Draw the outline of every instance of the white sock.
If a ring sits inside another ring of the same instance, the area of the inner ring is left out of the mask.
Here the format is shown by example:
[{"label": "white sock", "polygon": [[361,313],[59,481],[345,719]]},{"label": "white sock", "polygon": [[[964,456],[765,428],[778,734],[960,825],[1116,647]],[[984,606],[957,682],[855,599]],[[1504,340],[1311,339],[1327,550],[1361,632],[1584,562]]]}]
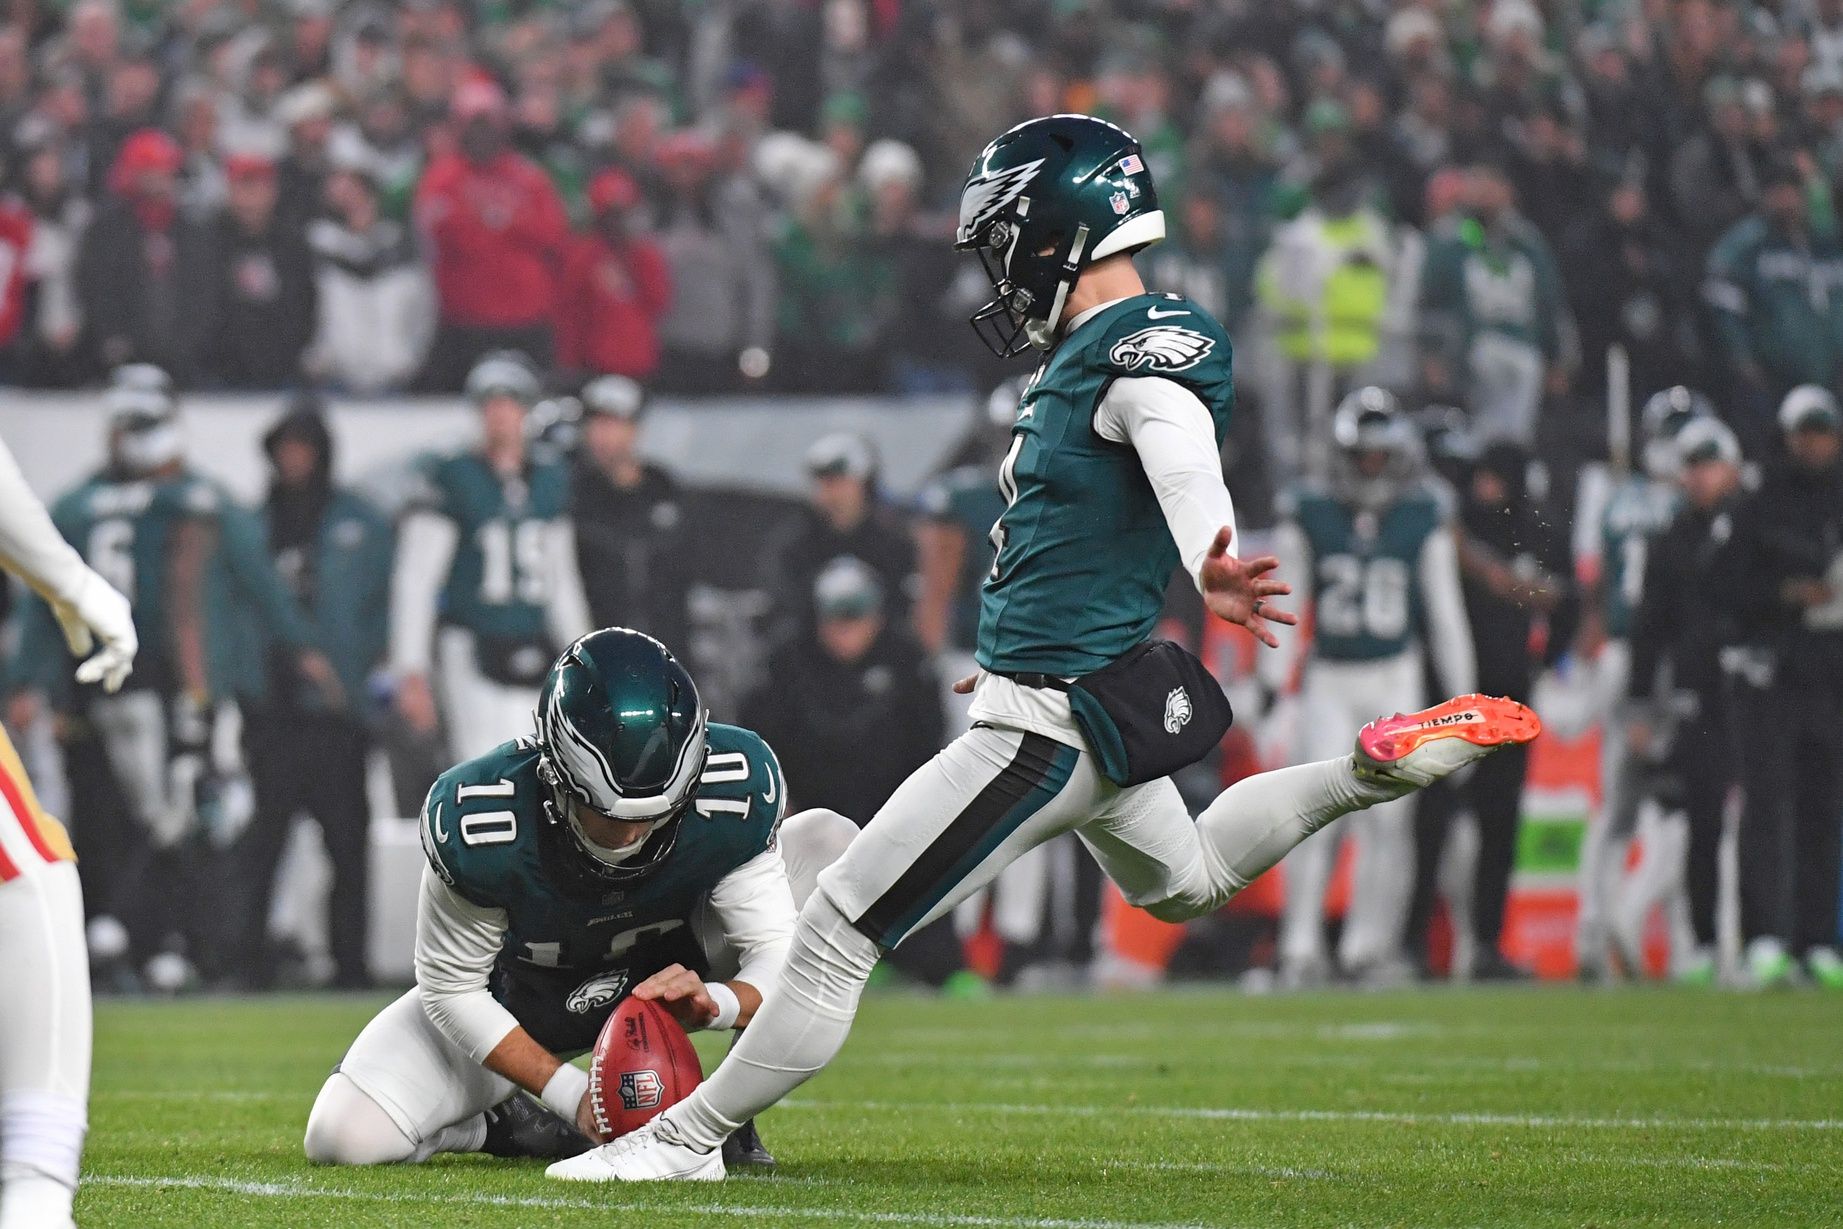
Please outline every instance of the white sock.
[{"label": "white sock", "polygon": [[485,1116],[483,1112],[443,1128],[420,1144],[411,1160],[419,1162],[441,1153],[471,1153],[480,1151],[485,1143],[487,1128]]},{"label": "white sock", "polygon": [[1394,796],[1359,780],[1354,771],[1352,757],[1347,756],[1256,774],[1229,786],[1199,817],[1197,827],[1208,884],[1208,896],[1200,900],[1187,895],[1147,906],[1147,912],[1164,921],[1183,921],[1214,910],[1278,862],[1299,843],[1338,817]]},{"label": "white sock", "polygon": [[702,1152],[716,1148],[740,1125],[777,1102],[828,1064],[844,1043],[864,985],[879,957],[876,945],[852,926],[822,890],[813,894],[801,913],[781,978],[719,1067],[691,1096],[662,1115],[661,1123],[670,1137]]},{"label": "white sock", "polygon": [[30,1171],[23,1174],[0,1173],[0,1229],[64,1229],[72,1224],[71,1213],[74,1188],[61,1182]]},{"label": "white sock", "polygon": [[0,1096],[0,1229],[38,1229],[67,1223],[76,1186],[81,1151],[87,1124],[83,1101],[63,1094],[37,1090],[19,1090]]}]

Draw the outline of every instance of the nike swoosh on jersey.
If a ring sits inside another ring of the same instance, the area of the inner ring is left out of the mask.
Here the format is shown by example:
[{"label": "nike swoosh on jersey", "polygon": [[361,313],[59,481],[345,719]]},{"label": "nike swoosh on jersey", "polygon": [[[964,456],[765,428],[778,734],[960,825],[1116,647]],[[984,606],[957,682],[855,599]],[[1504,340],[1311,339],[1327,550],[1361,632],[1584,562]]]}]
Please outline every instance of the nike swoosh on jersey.
[{"label": "nike swoosh on jersey", "polygon": [[1162,311],[1155,307],[1149,307],[1146,312],[1147,317],[1153,319],[1187,316],[1193,313],[1184,310]]},{"label": "nike swoosh on jersey", "polygon": [[778,789],[773,772],[769,771],[768,780],[763,792],[764,803],[773,804],[776,799]]},{"label": "nike swoosh on jersey", "polygon": [[432,820],[433,835],[438,842],[445,842],[447,838],[447,833],[441,825],[442,804],[437,801]]}]

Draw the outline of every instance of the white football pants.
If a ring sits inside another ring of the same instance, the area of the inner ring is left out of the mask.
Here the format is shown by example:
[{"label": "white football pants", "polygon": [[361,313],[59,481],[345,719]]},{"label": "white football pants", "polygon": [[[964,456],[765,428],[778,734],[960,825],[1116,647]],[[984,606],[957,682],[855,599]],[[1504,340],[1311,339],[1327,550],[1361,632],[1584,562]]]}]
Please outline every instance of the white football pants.
[{"label": "white football pants", "polygon": [[505,742],[532,732],[539,689],[505,685],[487,678],[478,668],[473,633],[460,628],[446,627],[439,630],[436,646],[436,697],[454,763],[474,758]]},{"label": "white football pants", "polygon": [[[68,1224],[85,1130],[91,1056],[91,1010],[82,900],[76,865],[67,861],[32,864],[18,859],[20,874],[0,885],[0,1053],[0,1229],[60,1229]],[[0,816],[0,824],[12,823],[11,816]]]},{"label": "white football pants", "polygon": [[844,1044],[864,984],[881,953],[987,884],[1018,855],[1065,831],[1076,832],[1129,901],[1165,921],[1184,921],[1216,909],[1310,834],[1340,815],[1382,799],[1378,791],[1357,781],[1350,756],[1256,775],[1229,787],[1194,823],[1168,779],[1123,789],[1104,779],[1086,751],[1042,734],[984,723],[958,738],[900,786],[843,857],[820,877],[820,889],[803,907],[783,977],[712,1078],[661,1118],[661,1133],[706,1151],[824,1067]]},{"label": "white football pants", "polygon": [[[1341,839],[1349,838],[1356,846],[1352,892],[1339,947],[1339,963],[1348,970],[1398,958],[1415,878],[1414,800],[1410,797],[1376,804],[1336,829],[1324,831],[1306,840],[1287,863],[1279,955],[1284,966],[1323,965],[1327,957],[1323,904]],[[1423,707],[1424,683],[1419,652],[1373,661],[1345,662],[1311,659],[1307,665],[1301,692],[1301,759],[1321,760],[1348,748],[1354,732],[1376,716]]]}]

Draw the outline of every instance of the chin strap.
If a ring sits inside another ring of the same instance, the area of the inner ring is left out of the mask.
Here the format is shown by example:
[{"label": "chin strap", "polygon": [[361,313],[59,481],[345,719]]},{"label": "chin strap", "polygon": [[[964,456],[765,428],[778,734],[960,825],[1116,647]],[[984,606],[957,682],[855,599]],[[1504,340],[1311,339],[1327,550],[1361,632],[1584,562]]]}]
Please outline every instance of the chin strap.
[{"label": "chin strap", "polygon": [[1043,321],[1030,320],[1025,324],[1026,333],[1032,344],[1045,351],[1053,346],[1056,339],[1062,314],[1070,291],[1079,275],[1081,258],[1086,248],[1089,231],[1087,224],[1080,224],[1077,229],[1063,264],[1055,295],[1049,312]]}]

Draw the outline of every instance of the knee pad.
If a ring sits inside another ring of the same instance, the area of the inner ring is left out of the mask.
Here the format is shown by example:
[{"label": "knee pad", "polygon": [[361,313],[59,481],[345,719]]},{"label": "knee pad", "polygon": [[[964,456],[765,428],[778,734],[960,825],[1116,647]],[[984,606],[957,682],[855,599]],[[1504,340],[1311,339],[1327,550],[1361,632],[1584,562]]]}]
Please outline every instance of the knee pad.
[{"label": "knee pad", "polygon": [[821,808],[803,811],[786,818],[781,825],[780,836],[781,850],[796,908],[802,908],[813,893],[819,874],[841,857],[860,830],[853,821],[837,812]]},{"label": "knee pad", "polygon": [[304,1153],[311,1163],[327,1165],[372,1165],[404,1162],[413,1158],[418,1146],[396,1124],[385,1110],[345,1074],[336,1071],[327,1079],[312,1108],[304,1136]]}]

